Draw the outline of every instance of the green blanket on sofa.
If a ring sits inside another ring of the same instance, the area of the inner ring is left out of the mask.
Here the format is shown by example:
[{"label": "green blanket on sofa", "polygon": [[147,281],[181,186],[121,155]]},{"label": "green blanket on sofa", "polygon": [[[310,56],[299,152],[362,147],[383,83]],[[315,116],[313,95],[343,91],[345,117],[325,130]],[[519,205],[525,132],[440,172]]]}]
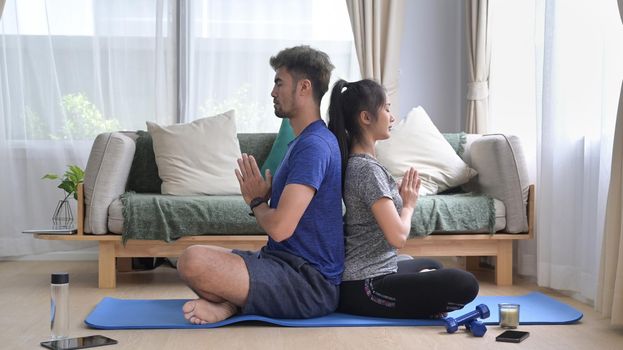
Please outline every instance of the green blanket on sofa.
[{"label": "green blanket on sofa", "polygon": [[[184,236],[205,235],[259,234],[264,232],[257,224],[254,218],[248,215],[248,208],[240,196],[176,196],[128,192],[122,195],[124,226],[123,240],[136,239],[172,241]],[[449,194],[421,197],[413,217],[410,237],[425,236],[438,231],[473,231],[484,228],[493,233],[495,221],[495,213],[492,199],[489,196],[462,194]]]}]

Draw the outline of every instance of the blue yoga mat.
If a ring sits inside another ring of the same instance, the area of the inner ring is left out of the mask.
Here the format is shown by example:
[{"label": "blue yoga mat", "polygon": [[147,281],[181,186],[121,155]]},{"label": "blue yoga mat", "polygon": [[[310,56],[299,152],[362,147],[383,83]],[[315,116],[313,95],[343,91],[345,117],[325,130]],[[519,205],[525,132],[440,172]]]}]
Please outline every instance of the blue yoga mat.
[{"label": "blue yoga mat", "polygon": [[[142,300],[120,299],[106,297],[99,302],[91,313],[86,318],[85,322],[89,327],[99,329],[166,329],[189,328],[213,328],[248,321],[259,321],[281,326],[300,327],[346,327],[369,326],[443,326],[443,320],[415,319],[398,319],[367,317],[336,313],[321,317],[309,319],[277,319],[254,315],[235,316],[220,322],[203,325],[192,325],[185,319],[181,310],[187,299],[162,300]],[[487,324],[499,324],[498,311],[498,303],[513,303],[520,304],[520,324],[527,325],[550,324],[568,324],[573,323],[581,319],[584,314],[570,306],[538,292],[534,292],[529,294],[520,296],[480,296],[461,310],[450,313],[449,317],[457,317],[475,309],[476,305],[486,304],[491,311],[491,316],[483,321]]]}]

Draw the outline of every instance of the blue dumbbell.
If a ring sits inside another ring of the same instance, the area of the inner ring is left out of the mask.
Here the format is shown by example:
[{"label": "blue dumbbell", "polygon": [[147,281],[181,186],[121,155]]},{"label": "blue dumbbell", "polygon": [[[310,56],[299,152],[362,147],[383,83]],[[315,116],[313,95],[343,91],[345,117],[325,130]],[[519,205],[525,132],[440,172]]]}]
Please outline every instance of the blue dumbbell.
[{"label": "blue dumbbell", "polygon": [[460,325],[464,325],[468,323],[473,320],[480,318],[484,319],[490,317],[490,312],[488,308],[485,304],[481,304],[476,306],[476,310],[470,312],[464,315],[457,317],[456,319],[451,317],[446,317],[444,320],[446,325],[446,329],[448,333],[453,333],[457,331]]},{"label": "blue dumbbell", "polygon": [[476,337],[483,337],[484,335],[487,331],[487,329],[484,323],[480,321],[476,320],[472,320],[466,324],[466,328]]}]

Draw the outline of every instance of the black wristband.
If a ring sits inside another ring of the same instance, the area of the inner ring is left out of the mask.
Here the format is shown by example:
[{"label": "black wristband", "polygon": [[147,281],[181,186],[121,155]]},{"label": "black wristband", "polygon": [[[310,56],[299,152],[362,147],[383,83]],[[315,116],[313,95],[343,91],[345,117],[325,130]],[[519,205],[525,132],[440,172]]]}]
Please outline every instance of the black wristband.
[{"label": "black wristband", "polygon": [[249,204],[250,211],[249,215],[251,216],[255,216],[253,212],[253,209],[258,206],[262,204],[267,202],[264,198],[260,197],[255,197],[257,198],[252,199],[250,203]]}]

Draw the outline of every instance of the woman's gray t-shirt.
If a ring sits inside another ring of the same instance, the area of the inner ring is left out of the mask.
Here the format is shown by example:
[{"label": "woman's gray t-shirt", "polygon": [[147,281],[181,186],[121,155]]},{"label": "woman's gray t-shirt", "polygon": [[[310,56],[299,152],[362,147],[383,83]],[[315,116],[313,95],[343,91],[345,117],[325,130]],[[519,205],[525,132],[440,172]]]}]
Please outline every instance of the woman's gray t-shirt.
[{"label": "woman's gray t-shirt", "polygon": [[346,208],[345,221],[345,269],[342,277],[343,281],[359,280],[397,272],[397,251],[388,243],[373,214],[371,207],[379,199],[385,197],[391,199],[399,213],[402,208],[402,202],[396,182],[386,168],[370,155],[362,154],[354,154],[349,157],[346,171],[343,197]]}]

